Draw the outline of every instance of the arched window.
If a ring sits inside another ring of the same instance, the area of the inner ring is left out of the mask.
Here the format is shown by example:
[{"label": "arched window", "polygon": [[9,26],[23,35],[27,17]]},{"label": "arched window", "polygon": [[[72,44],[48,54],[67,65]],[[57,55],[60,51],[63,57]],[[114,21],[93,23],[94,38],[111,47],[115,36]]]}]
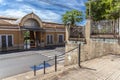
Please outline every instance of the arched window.
[{"label": "arched window", "polygon": [[33,19],[29,19],[25,21],[23,25],[25,29],[26,28],[40,28],[40,26],[38,22],[36,21],[38,20]]}]

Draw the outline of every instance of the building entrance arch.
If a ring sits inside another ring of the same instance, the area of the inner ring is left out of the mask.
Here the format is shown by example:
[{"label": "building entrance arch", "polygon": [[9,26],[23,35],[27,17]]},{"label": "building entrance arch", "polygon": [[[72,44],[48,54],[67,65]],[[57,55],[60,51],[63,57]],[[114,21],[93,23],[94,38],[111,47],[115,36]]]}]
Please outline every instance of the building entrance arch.
[{"label": "building entrance arch", "polygon": [[24,17],[23,18],[21,21],[20,25],[22,30],[24,30],[25,34],[27,31],[28,33],[24,35],[24,42],[26,47],[25,48],[27,49],[29,45],[30,47],[28,48],[35,48],[40,46],[41,40],[41,34],[44,30],[42,28],[42,23],[38,16],[33,13],[32,13],[30,14],[29,14]]}]

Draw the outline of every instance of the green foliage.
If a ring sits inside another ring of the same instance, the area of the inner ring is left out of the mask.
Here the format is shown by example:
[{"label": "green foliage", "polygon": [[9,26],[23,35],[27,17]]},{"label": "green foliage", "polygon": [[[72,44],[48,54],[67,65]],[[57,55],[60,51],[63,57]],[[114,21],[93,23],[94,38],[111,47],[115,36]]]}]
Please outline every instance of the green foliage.
[{"label": "green foliage", "polygon": [[24,38],[26,39],[30,37],[30,33],[31,32],[27,31],[25,32],[24,33]]},{"label": "green foliage", "polygon": [[107,13],[106,16],[107,19],[115,19],[115,20],[120,17],[120,1],[116,0],[111,0],[109,1],[110,5],[110,9],[105,11],[107,12],[105,13]]},{"label": "green foliage", "polygon": [[83,13],[81,11],[75,10],[70,10],[72,11],[68,11],[62,16],[62,20],[65,25],[70,24],[73,28],[75,26],[77,22],[79,22],[83,21]]},{"label": "green foliage", "polygon": [[120,0],[89,0],[86,4],[86,17],[89,17],[89,8],[90,10],[90,15],[92,19],[92,20],[96,21],[108,19],[116,19],[120,17]]}]

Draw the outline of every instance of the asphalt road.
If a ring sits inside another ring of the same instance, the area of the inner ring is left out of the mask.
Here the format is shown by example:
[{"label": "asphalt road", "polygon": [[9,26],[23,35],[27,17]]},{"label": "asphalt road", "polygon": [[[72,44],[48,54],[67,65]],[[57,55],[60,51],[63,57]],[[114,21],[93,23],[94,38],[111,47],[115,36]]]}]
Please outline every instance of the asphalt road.
[{"label": "asphalt road", "polygon": [[[38,65],[42,63],[43,63],[44,60],[47,60],[51,58],[56,54],[56,55],[63,54],[64,52],[64,47],[60,48],[58,48],[50,50],[42,50],[32,51],[18,52],[10,54],[0,55],[0,79],[11,76],[22,73],[32,70],[30,67],[34,65]],[[52,65],[54,64],[54,61],[50,61],[49,64]]]}]

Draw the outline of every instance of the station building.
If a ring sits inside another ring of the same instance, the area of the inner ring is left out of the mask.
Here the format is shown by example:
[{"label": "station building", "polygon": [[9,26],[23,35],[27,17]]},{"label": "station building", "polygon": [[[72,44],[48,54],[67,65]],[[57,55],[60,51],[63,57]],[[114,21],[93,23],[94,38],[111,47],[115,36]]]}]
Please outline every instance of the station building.
[{"label": "station building", "polygon": [[24,47],[25,45],[25,41],[26,37],[25,36],[25,32],[29,31],[29,37],[26,38],[30,41],[29,42],[30,48],[39,48],[49,46],[55,46],[64,45],[65,37],[65,28],[63,24],[47,22],[43,22],[36,14],[32,13],[31,13],[29,14],[28,14],[23,17],[18,19],[19,18],[12,18],[4,17],[0,17],[0,51],[5,50],[23,49],[26,47]]}]

